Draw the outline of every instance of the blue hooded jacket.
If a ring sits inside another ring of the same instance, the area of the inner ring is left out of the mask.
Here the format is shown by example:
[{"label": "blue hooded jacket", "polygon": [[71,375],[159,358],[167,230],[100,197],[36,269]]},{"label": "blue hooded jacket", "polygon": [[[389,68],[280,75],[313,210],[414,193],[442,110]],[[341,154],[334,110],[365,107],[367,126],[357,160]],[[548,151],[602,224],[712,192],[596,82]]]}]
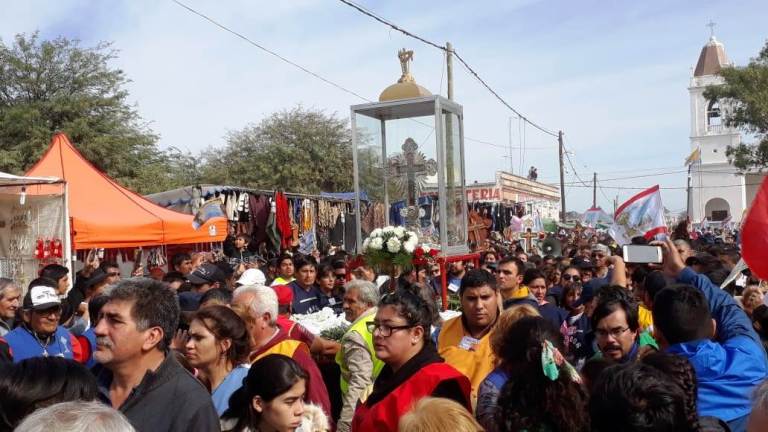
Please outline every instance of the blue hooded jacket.
[{"label": "blue hooded jacket", "polygon": [[705,339],[675,344],[668,347],[667,351],[687,358],[695,369],[698,382],[698,408],[700,416],[713,416],[728,422],[733,431],[745,430],[746,418],[751,411],[751,395],[755,387],[768,377],[768,364],[765,351],[748,317],[729,294],[715,285],[706,277],[686,267],[679,276],[677,282],[691,285],[701,290],[708,302],[712,317],[717,322],[717,333],[716,340]]}]

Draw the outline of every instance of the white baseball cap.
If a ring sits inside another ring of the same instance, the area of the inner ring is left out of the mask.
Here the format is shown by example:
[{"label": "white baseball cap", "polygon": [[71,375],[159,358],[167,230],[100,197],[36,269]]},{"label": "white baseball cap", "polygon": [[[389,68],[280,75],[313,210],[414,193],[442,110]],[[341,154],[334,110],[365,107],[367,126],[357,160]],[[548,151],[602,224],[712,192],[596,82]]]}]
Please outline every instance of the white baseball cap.
[{"label": "white baseball cap", "polygon": [[44,310],[62,304],[54,288],[40,285],[41,286],[34,286],[29,289],[23,301],[23,309],[28,310]]},{"label": "white baseball cap", "polygon": [[266,282],[266,278],[264,274],[261,270],[257,269],[246,269],[236,283],[238,285],[253,285],[264,286]]}]

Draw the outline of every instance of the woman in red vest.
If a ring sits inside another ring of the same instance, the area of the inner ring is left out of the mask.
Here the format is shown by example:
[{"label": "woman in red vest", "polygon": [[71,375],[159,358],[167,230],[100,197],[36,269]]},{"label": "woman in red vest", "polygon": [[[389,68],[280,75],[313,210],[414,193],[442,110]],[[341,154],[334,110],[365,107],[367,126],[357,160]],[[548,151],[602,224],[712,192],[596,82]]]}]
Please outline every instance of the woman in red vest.
[{"label": "woman in red vest", "polygon": [[409,291],[402,289],[381,298],[374,320],[367,324],[373,335],[375,354],[386,364],[374,384],[373,391],[366,401],[358,405],[352,424],[352,432],[394,432],[398,430],[398,420],[420,399],[428,396],[452,399],[471,411],[470,398],[470,382],[463,374],[448,364],[439,356],[430,336],[432,317],[428,304],[419,296]]}]

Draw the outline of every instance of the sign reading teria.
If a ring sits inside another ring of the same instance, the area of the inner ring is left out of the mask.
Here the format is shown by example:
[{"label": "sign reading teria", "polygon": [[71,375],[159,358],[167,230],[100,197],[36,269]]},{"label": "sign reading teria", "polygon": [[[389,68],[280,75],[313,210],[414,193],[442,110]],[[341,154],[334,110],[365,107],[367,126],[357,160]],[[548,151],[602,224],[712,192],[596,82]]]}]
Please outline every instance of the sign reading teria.
[{"label": "sign reading teria", "polygon": [[631,238],[641,236],[649,240],[666,234],[667,230],[659,187],[658,185],[636,194],[618,208],[614,216],[614,222],[609,231],[611,235],[619,245],[630,244]]},{"label": "sign reading teria", "polygon": [[501,189],[497,187],[484,187],[480,188],[466,188],[467,201],[484,201],[486,200],[501,201]]}]

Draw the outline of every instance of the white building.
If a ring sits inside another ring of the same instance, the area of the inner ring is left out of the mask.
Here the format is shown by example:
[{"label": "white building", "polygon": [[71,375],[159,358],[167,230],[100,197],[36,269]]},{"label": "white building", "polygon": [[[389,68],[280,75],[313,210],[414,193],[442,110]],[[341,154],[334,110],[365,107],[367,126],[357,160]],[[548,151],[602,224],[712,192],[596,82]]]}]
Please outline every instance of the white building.
[{"label": "white building", "polygon": [[711,102],[704,98],[703,94],[707,86],[722,84],[723,80],[718,74],[723,67],[730,66],[723,45],[712,36],[707,44],[703,47],[688,88],[691,102],[690,171],[690,191],[688,197],[688,211],[691,222],[700,224],[705,218],[710,221],[722,221],[729,217],[734,222],[738,223],[754,198],[763,175],[755,174],[739,175],[737,169],[728,162],[726,152],[728,146],[735,146],[741,143],[741,135],[738,130],[725,126],[722,114],[728,108],[720,106],[716,100]]}]

